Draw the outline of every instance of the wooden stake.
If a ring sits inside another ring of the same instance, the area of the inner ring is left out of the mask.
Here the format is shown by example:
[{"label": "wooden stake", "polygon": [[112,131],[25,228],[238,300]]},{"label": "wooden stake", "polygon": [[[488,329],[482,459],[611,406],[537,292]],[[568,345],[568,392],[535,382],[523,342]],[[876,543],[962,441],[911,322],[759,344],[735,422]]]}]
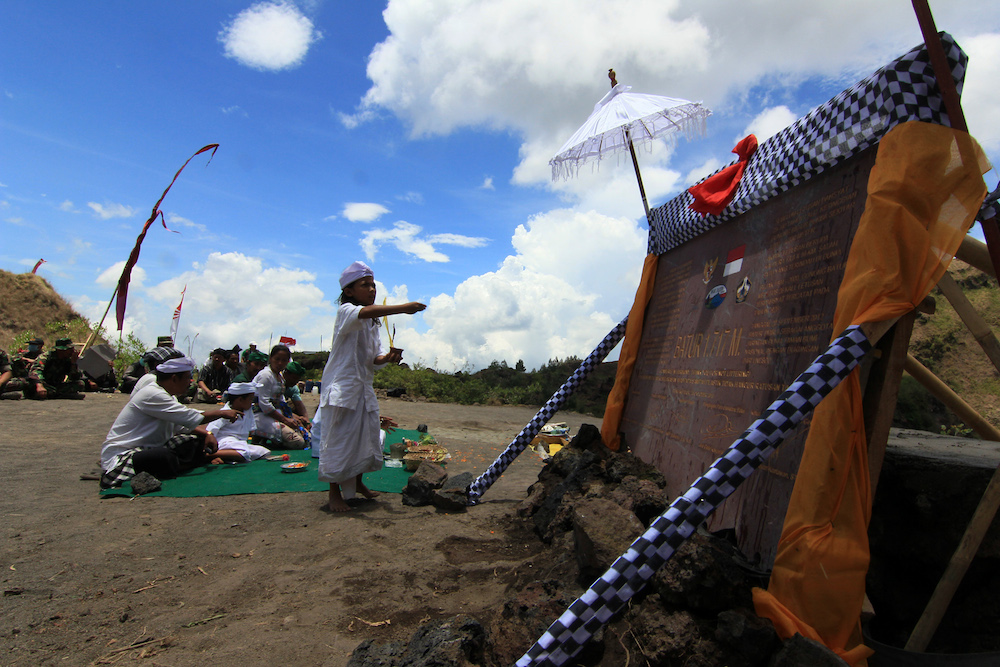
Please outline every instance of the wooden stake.
[{"label": "wooden stake", "polygon": [[908,373],[951,410],[966,424],[976,432],[982,439],[992,441],[1000,441],[1000,431],[984,418],[971,406],[934,374],[910,354],[908,354],[903,369]]},{"label": "wooden stake", "polygon": [[1000,344],[990,327],[969,301],[962,290],[949,273],[945,272],[938,284],[938,287],[948,300],[996,368],[1000,371]]}]

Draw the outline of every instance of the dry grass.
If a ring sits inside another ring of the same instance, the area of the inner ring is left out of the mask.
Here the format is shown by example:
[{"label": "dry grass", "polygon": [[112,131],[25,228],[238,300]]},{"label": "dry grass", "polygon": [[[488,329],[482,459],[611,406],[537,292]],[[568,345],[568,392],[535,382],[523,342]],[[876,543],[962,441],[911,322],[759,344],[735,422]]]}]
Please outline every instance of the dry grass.
[{"label": "dry grass", "polygon": [[50,345],[52,342],[46,334],[45,324],[57,321],[69,321],[80,316],[52,287],[44,278],[28,273],[17,274],[0,270],[0,347],[6,350],[10,348],[15,336],[29,329],[41,337]]}]

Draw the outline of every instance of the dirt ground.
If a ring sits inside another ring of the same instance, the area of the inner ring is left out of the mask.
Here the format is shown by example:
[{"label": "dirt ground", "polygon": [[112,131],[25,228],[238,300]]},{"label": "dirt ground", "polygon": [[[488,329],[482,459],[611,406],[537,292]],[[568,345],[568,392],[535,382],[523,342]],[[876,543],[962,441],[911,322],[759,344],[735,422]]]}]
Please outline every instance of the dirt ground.
[{"label": "dirt ground", "polygon": [[[543,467],[538,455],[526,450],[476,506],[465,513],[444,513],[432,507],[406,507],[395,493],[341,516],[322,513],[323,492],[195,498],[148,497],[100,499],[97,481],[80,481],[80,474],[95,471],[103,437],[128,397],[90,393],[84,401],[0,401],[0,506],[4,520],[0,559],[3,595],[0,604],[0,665],[142,664],[175,667],[190,665],[344,665],[353,649],[363,640],[407,639],[421,622],[462,612],[474,614],[497,607],[517,566],[540,546],[532,536],[513,533],[505,519]],[[426,422],[431,433],[452,452],[448,473],[482,472],[536,412],[533,408],[466,406],[382,399],[382,412],[407,429]],[[561,412],[555,420],[567,422],[575,434],[583,423],[600,423],[583,415]],[[306,396],[307,406],[315,408],[316,396]]]}]

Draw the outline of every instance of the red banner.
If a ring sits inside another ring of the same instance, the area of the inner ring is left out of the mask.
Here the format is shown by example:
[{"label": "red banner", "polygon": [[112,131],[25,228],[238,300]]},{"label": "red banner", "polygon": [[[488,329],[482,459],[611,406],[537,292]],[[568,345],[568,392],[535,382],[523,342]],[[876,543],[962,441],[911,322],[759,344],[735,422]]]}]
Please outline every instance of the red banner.
[{"label": "red banner", "polygon": [[296,345],[296,339],[290,337],[284,336],[279,337],[279,343],[285,345],[292,346]]},{"label": "red banner", "polygon": [[35,275],[37,271],[41,264],[46,262],[46,260],[42,259],[40,259],[35,265],[31,273]]},{"label": "red banner", "polygon": [[141,245],[149,228],[159,215],[164,228],[169,230],[166,225],[162,212],[159,207],[168,192],[183,170],[194,157],[206,151],[212,151],[209,162],[220,144],[210,144],[201,148],[186,161],[176,173],[174,177],[152,209],[151,215],[145,223],[138,237],[135,245],[124,267],[118,284],[117,293],[116,313],[118,329],[122,330],[125,312],[128,287],[132,269],[138,260]]},{"label": "red banner", "polygon": [[180,303],[174,311],[170,330],[171,339],[176,340],[177,331],[179,326],[179,322],[184,296],[186,292],[186,284],[182,291]]}]

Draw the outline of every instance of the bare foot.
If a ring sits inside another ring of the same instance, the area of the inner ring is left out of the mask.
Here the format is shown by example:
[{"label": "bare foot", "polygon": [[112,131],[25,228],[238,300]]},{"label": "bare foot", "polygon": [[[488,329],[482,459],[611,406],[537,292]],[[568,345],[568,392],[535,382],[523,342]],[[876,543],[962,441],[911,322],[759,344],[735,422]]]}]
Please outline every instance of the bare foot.
[{"label": "bare foot", "polygon": [[372,499],[376,498],[380,496],[380,492],[369,490],[362,482],[358,481],[356,484],[356,491],[361,495],[368,499]]},{"label": "bare foot", "polygon": [[219,465],[224,463],[223,459],[218,457],[214,458],[210,461],[211,465]]},{"label": "bare foot", "polygon": [[321,510],[333,513],[349,512],[353,510],[345,501],[341,500],[340,501],[330,500],[328,503],[321,506]]}]

